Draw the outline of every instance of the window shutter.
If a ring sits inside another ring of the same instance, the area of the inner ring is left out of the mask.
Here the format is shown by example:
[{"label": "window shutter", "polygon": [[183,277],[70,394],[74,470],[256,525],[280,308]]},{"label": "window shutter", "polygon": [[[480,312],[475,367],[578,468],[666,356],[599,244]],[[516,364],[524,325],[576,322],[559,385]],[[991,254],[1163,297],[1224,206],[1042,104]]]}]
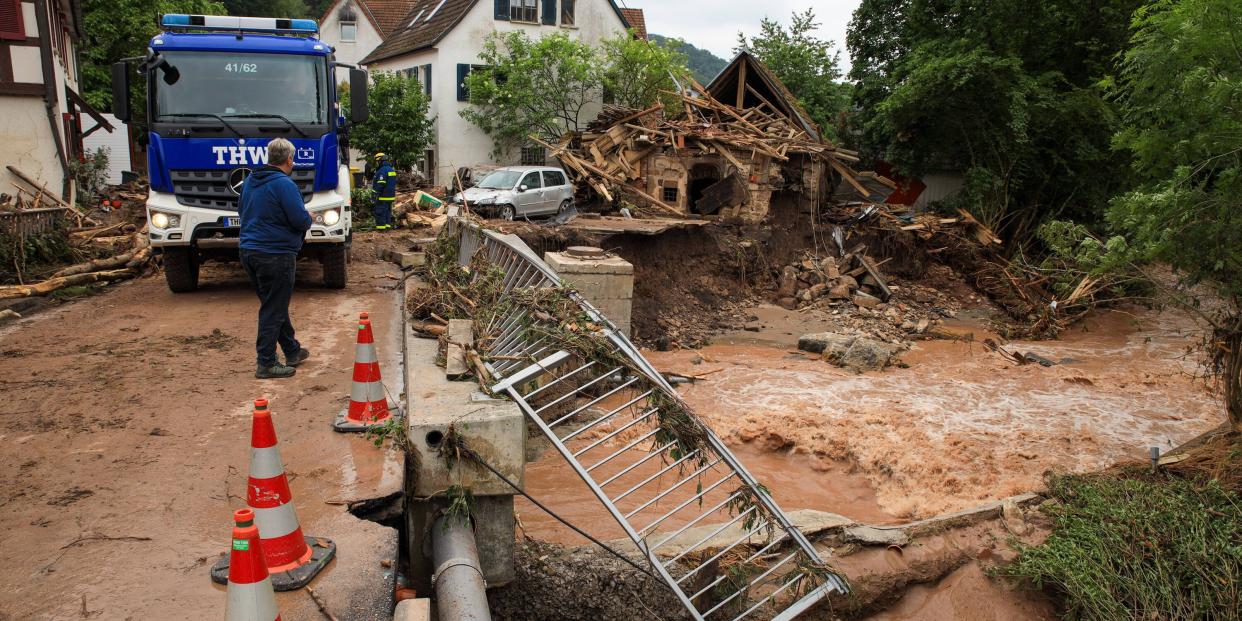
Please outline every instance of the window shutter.
[{"label": "window shutter", "polygon": [[26,38],[21,0],[0,0],[0,39],[22,40]]},{"label": "window shutter", "polygon": [[424,82],[425,94],[430,98],[432,91],[432,85],[431,81],[432,71],[432,65],[430,64],[425,65]]},{"label": "window shutter", "polygon": [[557,5],[557,0],[542,0],[542,23],[545,25],[556,25],[557,21],[556,9]]},{"label": "window shutter", "polygon": [[470,72],[470,65],[466,64],[457,64],[457,101],[468,101],[468,90],[465,83],[466,78]]},{"label": "window shutter", "polygon": [[[510,0],[495,0],[494,9],[494,18],[497,20],[503,20],[508,21],[510,18]],[[5,0],[0,0],[1,3]]]}]

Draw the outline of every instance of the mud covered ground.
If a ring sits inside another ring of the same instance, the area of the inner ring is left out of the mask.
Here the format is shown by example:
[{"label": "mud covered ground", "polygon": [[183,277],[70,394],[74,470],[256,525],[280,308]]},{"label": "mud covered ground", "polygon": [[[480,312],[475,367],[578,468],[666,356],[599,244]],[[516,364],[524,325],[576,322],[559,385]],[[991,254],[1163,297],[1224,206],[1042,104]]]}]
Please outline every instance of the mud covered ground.
[{"label": "mud covered ground", "polygon": [[[123,283],[96,295],[0,327],[0,460],[7,466],[0,475],[0,512],[6,519],[0,534],[0,619],[188,619],[221,618],[226,593],[208,580],[208,567],[227,546],[232,510],[245,505],[251,400],[269,397],[301,525],[307,534],[334,538],[341,549],[337,560],[314,582],[335,610],[353,609],[355,618],[383,618],[389,610],[366,610],[366,590],[345,578],[382,584],[394,570],[380,566],[371,551],[395,546],[395,531],[350,516],[338,502],[381,495],[399,488],[402,469],[398,454],[376,448],[364,438],[331,432],[330,421],[343,405],[350,386],[357,312],[371,312],[387,385],[400,393],[397,268],[376,261],[374,234],[363,234],[356,240],[350,285],[343,292],[321,288],[318,264],[300,263],[292,313],[300,341],[314,354],[292,380],[254,380],[255,297],[237,265],[205,266],[201,291],[173,296],[160,275]],[[304,590],[277,595],[285,619],[314,619],[319,615]]]}]

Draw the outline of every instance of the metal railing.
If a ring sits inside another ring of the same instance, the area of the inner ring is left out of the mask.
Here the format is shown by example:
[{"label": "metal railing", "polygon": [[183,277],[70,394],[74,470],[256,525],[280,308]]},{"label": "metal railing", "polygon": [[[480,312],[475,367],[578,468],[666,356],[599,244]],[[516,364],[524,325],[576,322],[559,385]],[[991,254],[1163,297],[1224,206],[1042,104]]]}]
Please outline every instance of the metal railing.
[{"label": "metal railing", "polygon": [[[499,381],[491,391],[511,397],[582,479],[643,554],[653,570],[677,596],[694,619],[794,618],[834,591],[844,593],[849,589],[840,577],[827,570],[819,554],[721,440],[693,414],[673,388],[616,326],[575,291],[564,289],[585,314],[604,329],[613,363],[580,359],[546,335],[529,329],[528,309],[498,320],[484,332],[496,336],[483,345],[488,369]],[[559,276],[516,236],[501,234],[452,218],[445,234],[459,236],[459,263],[467,267],[479,253],[504,272],[503,290],[562,286]],[[675,433],[669,424],[681,425]]]}]

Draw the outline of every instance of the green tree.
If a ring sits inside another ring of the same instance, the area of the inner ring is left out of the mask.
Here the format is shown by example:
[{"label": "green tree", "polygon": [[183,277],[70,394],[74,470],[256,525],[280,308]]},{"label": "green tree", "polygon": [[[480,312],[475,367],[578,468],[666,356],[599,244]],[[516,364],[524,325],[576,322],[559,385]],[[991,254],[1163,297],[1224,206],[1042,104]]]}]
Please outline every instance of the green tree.
[{"label": "green tree", "polygon": [[465,81],[470,103],[460,114],[492,137],[496,156],[528,142],[528,135],[535,134],[548,141],[557,141],[566,131],[579,131],[587,120],[583,113],[591,103],[602,101],[603,85],[601,65],[597,52],[587,44],[559,32],[534,41],[522,31],[512,31],[505,33],[491,33],[485,40],[480,59],[483,65],[470,73]]},{"label": "green tree", "polygon": [[708,50],[699,48],[687,42],[652,33],[648,35],[649,40],[655,43],[671,47],[685,56],[687,65],[696,81],[706,85],[715,78],[717,74],[727,66],[728,61],[717,56]]},{"label": "green tree", "polygon": [[680,102],[676,95],[678,84],[685,84],[690,73],[685,55],[679,51],[681,44],[676,40],[669,40],[665,43],[656,43],[634,38],[629,32],[601,41],[602,66],[601,75],[605,93],[609,94],[615,104],[640,109],[651,107],[657,101],[662,101],[667,110],[679,110]]},{"label": "green tree", "polygon": [[[380,151],[389,155],[395,168],[408,171],[421,159],[434,138],[434,118],[428,116],[429,102],[422,85],[418,79],[391,72],[371,72],[368,96],[369,119],[351,130],[350,147],[363,151],[368,157]],[[349,118],[348,89],[343,89],[340,95],[345,117]]]},{"label": "green tree", "polygon": [[808,8],[804,13],[793,12],[788,28],[776,21],[765,18],[761,22],[759,35],[748,39],[740,32],[735,53],[748,51],[770,68],[773,72],[798,99],[812,119],[831,134],[835,135],[839,115],[848,107],[849,88],[841,83],[840,54],[835,48],[834,42],[817,38],[813,33],[818,26],[812,9]]},{"label": "green tree", "polygon": [[[218,15],[226,14],[224,5],[213,0],[84,0],[82,7],[85,38],[80,50],[82,85],[82,94],[92,106],[100,110],[110,110],[112,101],[110,65],[123,58],[144,56],[152,36],[160,32],[159,15],[166,13],[184,13]],[[133,101],[142,102],[146,86],[139,79],[134,81]],[[142,107],[138,106],[134,112],[141,115]]]},{"label": "green tree", "polygon": [[1111,223],[1129,235],[1145,257],[1166,262],[1181,272],[1187,283],[1208,283],[1228,302],[1224,311],[1209,316],[1214,328],[1209,350],[1214,371],[1222,378],[1229,418],[1235,427],[1242,426],[1242,257],[1242,35],[1242,5],[1214,0],[1161,0],[1136,12],[1131,49],[1125,52],[1117,81],[1111,83],[1121,109],[1121,130],[1116,134],[1115,146],[1133,156],[1133,168],[1141,183],[1137,189],[1114,199],[1109,215]]},{"label": "green tree", "polygon": [[311,15],[306,2],[302,0],[222,0],[227,10],[229,15],[238,16],[295,18],[311,17],[318,18],[319,14]]},{"label": "green tree", "polygon": [[1100,224],[1110,196],[1126,186],[1125,158],[1110,149],[1116,114],[1097,83],[1112,70],[1128,39],[1127,19],[1142,0],[1104,0],[1095,3],[1061,0],[1034,3],[1023,0],[863,0],[851,23],[847,40],[853,61],[854,103],[861,111],[862,147],[869,157],[886,158],[902,172],[915,176],[940,170],[963,173],[967,185],[955,202],[972,211],[1019,248],[1045,220],[1053,216]]}]

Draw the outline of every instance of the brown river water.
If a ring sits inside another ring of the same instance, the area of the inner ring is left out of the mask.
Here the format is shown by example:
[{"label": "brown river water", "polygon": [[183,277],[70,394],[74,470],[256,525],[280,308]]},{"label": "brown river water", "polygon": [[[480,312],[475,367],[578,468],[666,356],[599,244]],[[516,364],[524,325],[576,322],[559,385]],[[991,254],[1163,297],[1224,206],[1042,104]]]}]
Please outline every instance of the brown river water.
[{"label": "brown river water", "polygon": [[[1185,353],[1195,339],[1192,321],[1175,313],[1143,310],[1101,313],[1077,325],[1055,341],[1006,343],[1005,348],[1037,354],[1060,364],[1051,367],[1016,365],[979,344],[990,334],[965,319],[944,328],[974,337],[974,342],[938,340],[917,342],[901,359],[909,366],[856,375],[795,350],[798,334],[829,329],[802,315],[764,306],[756,311],[766,326],[760,331],[725,335],[704,349],[645,353],[662,371],[701,376],[703,380],[679,389],[696,414],[712,426],[785,509],[818,509],[873,523],[893,523],[967,509],[991,500],[1042,489],[1045,471],[1093,471],[1124,461],[1145,460],[1152,445],[1167,450],[1220,424],[1224,417],[1219,399],[1195,376],[1197,361]],[[575,523],[606,539],[624,535],[555,452],[549,451],[526,469],[527,490]],[[585,541],[520,498],[517,508],[526,535],[573,545]]]}]

